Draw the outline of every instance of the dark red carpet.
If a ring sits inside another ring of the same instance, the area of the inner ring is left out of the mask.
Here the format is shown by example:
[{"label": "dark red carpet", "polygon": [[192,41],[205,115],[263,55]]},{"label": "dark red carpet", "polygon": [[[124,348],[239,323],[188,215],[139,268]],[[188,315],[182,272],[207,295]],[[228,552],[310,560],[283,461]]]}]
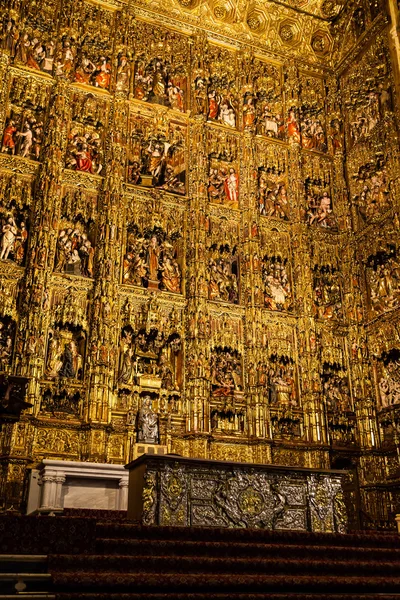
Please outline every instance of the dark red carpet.
[{"label": "dark red carpet", "polygon": [[345,535],[236,529],[157,527],[145,527],[125,521],[124,515],[97,514],[90,519],[83,514],[76,518],[71,511],[67,517],[5,517],[0,519],[0,552],[12,552],[11,531],[17,526],[21,548],[18,552],[47,553],[49,557],[48,569],[53,578],[53,590],[58,600],[251,600],[400,600],[400,536],[393,534],[354,534]]}]

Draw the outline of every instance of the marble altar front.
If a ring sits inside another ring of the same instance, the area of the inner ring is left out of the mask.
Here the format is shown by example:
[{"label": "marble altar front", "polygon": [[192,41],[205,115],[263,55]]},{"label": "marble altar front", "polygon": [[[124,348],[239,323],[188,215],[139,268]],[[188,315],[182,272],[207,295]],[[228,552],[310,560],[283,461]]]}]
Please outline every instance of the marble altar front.
[{"label": "marble altar front", "polygon": [[44,459],[38,469],[31,472],[27,514],[34,512],[50,514],[62,512],[64,508],[80,508],[110,510],[126,510],[127,506],[128,486],[128,476],[123,466],[103,463],[52,460]]}]

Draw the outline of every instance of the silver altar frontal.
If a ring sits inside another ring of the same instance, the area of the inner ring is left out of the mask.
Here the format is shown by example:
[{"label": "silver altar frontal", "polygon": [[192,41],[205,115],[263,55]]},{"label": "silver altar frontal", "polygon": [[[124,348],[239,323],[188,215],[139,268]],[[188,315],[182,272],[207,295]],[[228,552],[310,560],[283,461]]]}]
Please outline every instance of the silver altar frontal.
[{"label": "silver altar frontal", "polygon": [[184,458],[172,455],[152,456],[146,454],[125,466],[129,474],[128,519],[139,520],[143,525],[257,528],[272,530],[289,530],[345,533],[347,528],[347,517],[342,484],[346,472],[321,470]]}]

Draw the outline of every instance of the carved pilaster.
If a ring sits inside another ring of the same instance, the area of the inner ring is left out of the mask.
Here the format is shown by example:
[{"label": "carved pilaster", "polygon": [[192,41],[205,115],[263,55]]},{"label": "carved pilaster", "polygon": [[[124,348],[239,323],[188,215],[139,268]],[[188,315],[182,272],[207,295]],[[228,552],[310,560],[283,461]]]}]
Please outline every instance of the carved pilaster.
[{"label": "carved pilaster", "polygon": [[85,417],[95,422],[107,423],[110,421],[111,409],[115,403],[114,394],[114,382],[115,362],[117,355],[116,349],[118,342],[117,317],[119,308],[118,295],[118,286],[121,264],[121,246],[124,210],[123,205],[123,183],[125,175],[126,157],[126,137],[128,108],[125,99],[115,98],[109,129],[108,151],[106,155],[106,169],[101,201],[101,211],[99,217],[99,238],[95,269],[95,281],[91,314],[91,328],[90,351],[91,356],[89,394]]}]

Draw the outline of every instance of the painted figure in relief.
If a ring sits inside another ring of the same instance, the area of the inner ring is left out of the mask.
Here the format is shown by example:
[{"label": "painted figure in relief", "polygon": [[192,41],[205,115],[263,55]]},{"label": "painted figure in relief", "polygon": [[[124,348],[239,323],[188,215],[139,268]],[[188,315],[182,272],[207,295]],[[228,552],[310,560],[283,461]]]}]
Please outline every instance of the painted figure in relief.
[{"label": "painted figure in relief", "polygon": [[123,282],[147,287],[160,289],[175,293],[181,293],[181,268],[177,259],[177,241],[179,237],[178,233],[168,236],[161,228],[147,229],[142,233],[135,224],[128,229],[127,248],[123,264]]},{"label": "painted figure in relief", "polygon": [[229,244],[222,245],[214,244],[209,248],[208,277],[209,282],[208,289],[208,296],[210,300],[220,300],[233,303],[239,303],[238,272],[238,264],[237,251],[236,247],[230,248]]},{"label": "painted figure in relief", "polygon": [[3,133],[1,151],[9,154],[22,156],[24,158],[29,158],[39,160],[43,139],[43,122],[37,121],[32,112],[28,111],[8,120]]},{"label": "painted figure in relief", "polygon": [[396,246],[394,245],[387,245],[386,249],[370,256],[367,261],[367,280],[369,291],[371,308],[374,312],[378,313],[393,309],[399,305],[400,295],[400,262]]},{"label": "painted figure in relief", "polygon": [[269,310],[286,311],[292,309],[292,297],[290,284],[286,266],[287,260],[282,260],[281,257],[271,257],[265,256],[262,262],[262,276],[263,286],[264,304]]},{"label": "painted figure in relief", "polygon": [[69,80],[72,74],[75,61],[76,49],[74,44],[71,45],[71,41],[67,39],[63,39],[62,46],[60,53],[56,59],[55,64],[55,74],[60,77],[64,76]]},{"label": "painted figure in relief", "polygon": [[329,133],[332,145],[333,153],[336,154],[343,150],[343,126],[340,120],[336,118],[330,122],[330,129]]},{"label": "painted figure in relief", "polygon": [[270,357],[268,372],[266,376],[266,387],[268,391],[269,402],[271,406],[282,407],[297,406],[296,388],[294,374],[294,364],[292,359],[287,356],[279,356],[275,354]]},{"label": "painted figure in relief", "polygon": [[41,31],[41,27],[35,27],[31,20],[32,27],[26,27],[23,23],[17,24],[14,19],[10,18],[6,24],[5,34],[3,38],[3,46],[15,63],[21,63],[32,69],[41,70],[47,73],[52,73],[55,49],[56,45],[54,40],[46,31]]},{"label": "painted figure in relief", "polygon": [[256,122],[256,99],[253,93],[247,91],[244,96],[243,103],[243,126],[244,130],[252,131],[254,129]]},{"label": "painted figure in relief", "polygon": [[12,358],[14,341],[16,329],[16,323],[8,316],[0,318],[0,371],[5,371],[11,363]]},{"label": "painted figure in relief", "polygon": [[135,133],[132,137],[132,146],[128,158],[128,179],[129,183],[162,189],[172,193],[183,195],[186,193],[185,139],[185,129],[178,125],[172,125],[169,137],[163,134],[151,135],[147,138],[144,134]]},{"label": "painted figure in relief", "polygon": [[129,89],[130,77],[131,73],[131,69],[129,61],[125,54],[119,54],[118,59],[117,71],[116,76],[116,91],[120,92],[121,91],[128,91]]},{"label": "painted figure in relief", "polygon": [[121,390],[126,386],[138,385],[140,377],[145,376],[154,377],[160,380],[162,388],[169,391],[179,391],[178,380],[180,365],[181,339],[177,333],[172,333],[166,336],[161,330],[156,327],[148,330],[140,329],[135,332],[131,326],[125,326],[122,331],[118,376],[118,384]]},{"label": "painted figure in relief", "polygon": [[285,182],[281,180],[276,181],[271,175],[262,168],[258,171],[258,187],[257,194],[259,211],[261,215],[277,218],[285,220],[289,220],[289,204]]},{"label": "painted figure in relief", "polygon": [[152,444],[158,444],[158,415],[153,411],[151,397],[148,395],[143,398],[142,405],[138,412],[137,423],[138,434],[137,435],[137,441],[141,443]]},{"label": "painted figure in relief", "polygon": [[241,392],[243,388],[242,360],[240,354],[236,351],[229,348],[215,347],[212,351],[210,361],[211,382],[213,390],[212,393],[215,396],[226,396],[234,394],[236,392]]},{"label": "painted figure in relief", "polygon": [[372,219],[379,216],[390,208],[391,204],[391,186],[392,182],[388,181],[385,166],[385,162],[382,155],[379,155],[375,163],[371,162],[360,167],[357,174],[354,178],[361,187],[360,193],[354,196],[353,201],[363,222],[368,222]]},{"label": "painted figure in relief", "polygon": [[28,237],[26,214],[22,211],[15,209],[12,211],[8,211],[0,207],[0,260],[11,260],[19,265],[23,265],[25,257]]},{"label": "painted figure in relief", "polygon": [[83,373],[83,361],[85,342],[85,333],[81,330],[60,329],[56,328],[50,332],[48,342],[46,366],[45,377],[50,380],[62,378],[82,379]]},{"label": "painted figure in relief", "polygon": [[338,226],[337,219],[332,207],[331,199],[327,190],[319,194],[317,189],[316,193],[312,187],[306,186],[306,212],[305,219],[307,224],[326,229],[337,230]]},{"label": "painted figure in relief", "polygon": [[75,13],[69,28],[69,33],[65,33],[62,37],[62,46],[55,60],[57,75],[79,83],[93,86],[103,89],[109,89],[111,80],[112,66],[111,62],[113,46],[114,13],[95,4],[81,3],[79,6],[80,10],[79,21],[80,25],[78,30]]},{"label": "painted figure in relief", "polygon": [[145,66],[144,59],[137,60],[135,71],[135,97],[141,100],[166,106],[178,111],[184,112],[186,103],[186,77],[183,72],[176,72],[170,63],[157,56]]},{"label": "painted figure in relief", "polygon": [[245,81],[242,109],[244,130],[253,131],[257,134],[277,139],[285,139],[286,135],[283,113],[282,97],[283,99],[281,71],[276,66],[256,60],[252,59],[244,67]]},{"label": "painted figure in relief", "polygon": [[343,89],[350,146],[365,138],[369,137],[377,124],[392,110],[392,93],[390,81],[387,75],[390,69],[388,62],[388,50],[381,41],[370,47],[357,64],[357,70],[352,69],[345,78]]},{"label": "painted figure in relief", "polygon": [[297,110],[293,106],[289,111],[287,121],[287,130],[288,138],[292,140],[297,143],[300,143],[300,129],[298,120],[297,115]]},{"label": "painted figure in relief", "polygon": [[340,365],[336,363],[324,363],[323,368],[322,379],[323,395],[328,411],[341,412],[351,410],[350,393],[348,381],[344,368]]},{"label": "painted figure in relief", "polygon": [[233,128],[236,128],[236,112],[232,95],[225,90],[220,93],[218,89],[218,80],[212,78],[208,90],[208,111],[207,118],[212,121],[215,121]]},{"label": "painted figure in relief", "polygon": [[311,150],[316,150],[322,152],[326,152],[327,148],[325,130],[322,122],[323,108],[319,109],[313,105],[303,105],[301,111],[301,121],[300,126],[302,147]]},{"label": "painted figure in relief", "polygon": [[368,94],[363,103],[359,106],[354,119],[350,123],[350,135],[353,143],[357,143],[359,139],[367,137],[377,124],[391,108],[391,98],[390,87],[385,83],[380,83],[375,90],[371,89]]},{"label": "painted figure in relief", "polygon": [[396,347],[388,352],[383,354],[381,358],[381,374],[378,382],[379,394],[382,408],[386,408],[395,405],[400,404],[400,352]]},{"label": "painted figure in relief", "polygon": [[314,273],[314,280],[313,284],[314,292],[314,309],[317,318],[330,319],[340,319],[343,315],[342,309],[341,290],[339,282],[340,275],[337,269],[330,265],[323,265],[315,268]]},{"label": "painted figure in relief", "polygon": [[211,166],[209,175],[208,186],[208,195],[210,202],[218,204],[223,204],[232,208],[239,208],[239,178],[235,167],[229,165],[229,163],[220,163],[218,164],[211,160],[211,165],[216,164],[217,166]]},{"label": "painted figure in relief", "polygon": [[55,271],[64,272],[67,274],[76,275],[87,277],[93,277],[94,261],[94,248],[91,241],[88,236],[85,225],[79,221],[75,223],[70,223],[64,222],[58,236],[56,254]]},{"label": "painted figure in relief", "polygon": [[202,75],[200,75],[195,78],[194,83],[194,97],[195,105],[194,110],[195,114],[200,115],[205,115],[207,112],[207,79]]},{"label": "painted figure in relief", "polygon": [[263,111],[257,120],[257,133],[258,133],[274,138],[283,140],[285,137],[285,128],[281,113],[273,113],[268,103],[263,106]]},{"label": "painted figure in relief", "polygon": [[101,155],[101,140],[99,134],[95,131],[82,133],[76,130],[72,130],[69,136],[67,149],[66,164],[67,168],[92,174],[101,174],[103,167]]}]

